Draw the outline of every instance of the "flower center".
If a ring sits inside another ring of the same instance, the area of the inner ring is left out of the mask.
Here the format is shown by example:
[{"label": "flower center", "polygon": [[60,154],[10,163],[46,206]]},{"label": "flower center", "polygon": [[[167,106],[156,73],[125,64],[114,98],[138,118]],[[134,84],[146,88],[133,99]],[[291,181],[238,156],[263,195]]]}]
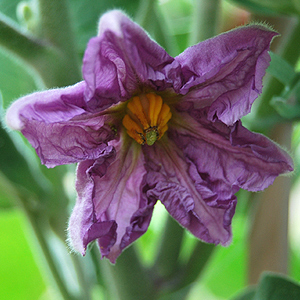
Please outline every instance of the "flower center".
[{"label": "flower center", "polygon": [[170,107],[164,103],[161,97],[155,94],[150,93],[133,97],[127,104],[127,113],[124,118],[122,122],[127,131],[128,135],[142,145],[146,144],[150,146],[152,145],[164,135],[168,128],[167,124],[173,114],[170,111]]}]

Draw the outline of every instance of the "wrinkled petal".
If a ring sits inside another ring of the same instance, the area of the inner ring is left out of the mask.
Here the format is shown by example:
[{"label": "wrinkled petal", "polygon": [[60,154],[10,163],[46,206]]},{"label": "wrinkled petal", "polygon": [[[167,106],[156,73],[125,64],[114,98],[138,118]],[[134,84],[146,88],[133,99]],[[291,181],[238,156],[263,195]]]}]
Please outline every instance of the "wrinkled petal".
[{"label": "wrinkled petal", "polygon": [[88,159],[96,159],[101,153],[106,146],[106,142],[114,137],[114,135],[110,127],[106,125],[106,116],[87,113],[85,109],[85,103],[83,95],[85,87],[83,82],[70,87],[34,93],[24,97],[13,103],[7,113],[7,122],[10,127],[20,130],[35,149],[43,164],[48,167],[81,161]]},{"label": "wrinkled petal", "polygon": [[[106,172],[108,167],[114,160],[116,155],[115,150],[112,146],[108,146],[97,160],[87,160],[78,164],[77,171],[76,189],[78,194],[76,203],[71,216],[69,224],[69,235],[70,241],[74,249],[84,255],[85,253],[87,244],[98,234],[97,238],[103,236],[107,240],[114,242],[116,238],[116,233],[115,233],[117,225],[113,220],[104,222],[100,224],[97,224],[93,201],[94,193],[94,181],[89,173],[90,167],[91,169],[95,163],[99,166],[99,171],[98,173],[101,178]],[[94,224],[95,222],[95,226],[91,226]]]},{"label": "wrinkled petal", "polygon": [[184,100],[193,103],[192,108],[199,108],[210,106],[208,117],[211,121],[217,118],[227,125],[231,125],[243,116],[250,112],[251,106],[254,101],[262,91],[262,79],[269,64],[270,58],[268,52],[270,43],[276,33],[263,26],[257,25],[253,25],[236,29],[200,43],[187,49],[175,59],[181,64],[185,84],[181,87],[181,93],[185,95]]},{"label": "wrinkled petal", "polygon": [[71,242],[76,250],[84,254],[88,243],[97,238],[102,255],[108,258],[114,263],[119,254],[130,244],[147,230],[152,215],[153,207],[156,202],[149,202],[142,194],[144,179],[146,173],[143,156],[139,152],[134,144],[127,149],[120,149],[122,141],[117,142],[112,142],[116,148],[116,157],[108,163],[109,160],[84,162],[79,164],[77,175],[77,184],[78,198],[69,224]]},{"label": "wrinkled petal", "polygon": [[83,97],[83,93],[85,89],[85,82],[81,82],[66,88],[54,89],[30,94],[19,99],[11,105],[7,112],[6,119],[8,126],[15,130],[20,130],[24,129],[26,120],[34,120],[49,123],[53,123],[63,121],[67,121],[76,116],[80,115],[86,111],[84,109],[86,105]]},{"label": "wrinkled petal", "polygon": [[231,240],[231,220],[235,211],[236,199],[232,194],[222,198],[212,205],[206,202],[203,196],[207,194],[214,194],[207,187],[203,186],[203,193],[200,192],[195,184],[195,180],[190,174],[195,168],[194,164],[185,158],[182,151],[172,142],[168,140],[168,143],[155,144],[154,146],[144,148],[145,157],[147,160],[147,172],[145,192],[149,199],[159,199],[164,205],[172,217],[178,221],[179,223],[190,231],[198,238],[206,242],[225,245],[229,244]]},{"label": "wrinkled petal", "polygon": [[[165,89],[167,85],[171,86],[172,80],[166,77],[166,73],[175,78],[180,78],[174,75],[174,69],[179,69],[178,63],[172,64],[172,70],[170,70],[170,64],[175,60],[167,54],[165,50],[152,40],[150,38],[142,28],[132,21],[120,11],[114,10],[103,15],[100,20],[99,27],[99,33],[97,37],[91,39],[88,45],[84,56],[83,67],[84,78],[87,84],[87,89],[86,94],[89,101],[89,107],[96,109],[103,109],[115,103],[128,100],[135,93],[141,89],[146,87],[155,89],[153,90]],[[166,72],[165,68],[166,64],[168,67]]]},{"label": "wrinkled petal", "polygon": [[268,187],[278,175],[293,171],[293,163],[288,154],[271,141],[262,135],[250,132],[238,122],[233,126],[229,127],[220,122],[211,122],[206,119],[207,110],[203,110],[194,112],[197,122],[188,115],[181,114],[182,119],[180,122],[182,128],[170,129],[169,136],[183,152],[187,160],[194,164],[195,168],[190,175],[194,178],[196,186],[201,185],[207,187],[214,192],[217,197],[210,197],[202,196],[214,202],[220,199],[229,197],[242,188],[251,191],[260,191]]}]

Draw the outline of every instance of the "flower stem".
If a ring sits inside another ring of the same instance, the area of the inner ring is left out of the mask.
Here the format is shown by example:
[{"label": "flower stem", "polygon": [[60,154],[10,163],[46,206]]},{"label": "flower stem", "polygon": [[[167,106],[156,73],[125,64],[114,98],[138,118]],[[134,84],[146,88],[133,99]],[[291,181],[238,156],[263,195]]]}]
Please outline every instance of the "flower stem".
[{"label": "flower stem", "polygon": [[219,19],[220,5],[221,5],[220,0],[209,0],[211,1],[203,0],[194,0],[195,4],[194,6],[194,10],[192,18],[192,30],[189,41],[189,45],[193,45],[199,42],[212,37],[217,34],[218,24]]}]

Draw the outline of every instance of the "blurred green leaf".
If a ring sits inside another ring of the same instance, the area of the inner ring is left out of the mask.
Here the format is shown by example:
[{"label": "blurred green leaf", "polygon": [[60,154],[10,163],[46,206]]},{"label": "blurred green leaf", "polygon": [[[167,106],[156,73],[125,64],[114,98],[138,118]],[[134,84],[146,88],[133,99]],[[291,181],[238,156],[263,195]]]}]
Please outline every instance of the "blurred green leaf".
[{"label": "blurred green leaf", "polygon": [[177,1],[164,1],[160,3],[159,7],[161,12],[165,17],[166,24],[170,35],[174,36],[176,40],[176,50],[175,48],[176,53],[172,53],[173,56],[177,55],[182,52],[187,48],[189,36],[190,36],[193,7],[192,2],[187,0],[179,0]]},{"label": "blurred green leaf", "polygon": [[272,52],[270,52],[271,60],[270,64],[267,70],[268,74],[269,73],[277,79],[282,83],[289,86],[292,85],[295,78],[296,77],[296,73],[293,67],[286,61],[278,55]]},{"label": "blurred green leaf", "polygon": [[89,39],[97,34],[97,26],[100,16],[105,12],[110,9],[122,9],[132,17],[138,9],[140,0],[133,0],[129,1],[125,0],[98,1],[97,1],[91,0],[73,0],[68,2],[71,9],[71,13],[75,31],[77,42],[81,53],[83,53],[86,47],[87,43]]},{"label": "blurred green leaf", "polygon": [[28,93],[32,92],[38,88],[36,87],[41,87],[41,83],[38,82],[38,78],[34,78],[34,73],[29,71],[29,68],[20,61],[6,52],[0,49],[0,88],[3,98],[3,106],[5,109],[9,106],[12,101],[21,96]]},{"label": "blurred green leaf", "polygon": [[240,210],[242,203],[246,200],[239,197],[239,201],[237,207],[237,211],[233,219],[232,227],[233,231],[233,240],[230,246],[228,247],[217,246],[213,255],[209,263],[201,277],[201,281],[213,294],[222,299],[227,299],[240,290],[245,287],[247,268],[247,245],[245,241],[248,224],[247,216],[244,216]]},{"label": "blurred green leaf", "polygon": [[0,153],[1,151],[0,160],[0,171],[13,183],[21,186],[33,192],[38,195],[41,194],[42,190],[38,183],[36,181],[29,167],[27,162],[23,156],[19,152],[16,148],[9,136],[7,132],[0,126]]},{"label": "blurred green leaf", "polygon": [[272,14],[276,13],[287,14],[299,14],[299,11],[297,11],[297,8],[294,2],[296,2],[297,1],[289,0],[232,0],[235,4],[239,5],[249,10],[249,11],[254,12],[260,14]]},{"label": "blurred green leaf", "polygon": [[270,103],[276,110],[280,116],[284,118],[289,120],[298,119],[300,118],[300,104],[296,101],[295,97],[291,97],[290,99],[286,99],[282,97],[273,97]]},{"label": "blurred green leaf", "polygon": [[296,300],[300,299],[300,285],[287,277],[273,273],[264,273],[261,278],[254,297],[253,300],[281,300],[285,299],[292,300]]},{"label": "blurred green leaf", "polygon": [[265,272],[261,277],[257,286],[255,287],[246,288],[245,291],[236,297],[231,300],[286,300],[284,299],[291,300],[300,300],[300,287],[299,283],[295,282],[291,279],[280,274],[280,275],[275,273],[269,272]]},{"label": "blurred green leaf", "polygon": [[[37,257],[37,253],[33,251],[35,245],[34,240],[29,229],[28,223],[23,215],[17,210],[5,211],[0,211],[0,230],[1,234],[0,243],[1,250],[0,267],[0,295],[1,299],[5,299],[16,300],[20,299],[25,300],[38,300],[45,293],[46,287],[40,271],[41,260],[35,260]],[[43,299],[51,299],[47,297]]]},{"label": "blurred green leaf", "polygon": [[21,1],[19,0],[1,0],[0,3],[0,11],[3,12],[3,13],[16,21],[17,19],[16,11],[18,3]]},{"label": "blurred green leaf", "polygon": [[300,271],[299,273],[300,267],[300,258],[299,247],[297,246],[293,247],[291,247],[290,252],[290,265],[289,263],[290,276],[294,279],[298,281],[300,281]]},{"label": "blurred green leaf", "polygon": [[300,81],[299,79],[293,87],[286,86],[284,91],[283,91],[282,95],[279,96],[275,96],[271,99],[270,103],[275,109],[278,113],[278,114],[284,118],[289,120],[298,119],[300,118]]},{"label": "blurred green leaf", "polygon": [[246,288],[245,291],[244,291],[237,296],[232,299],[233,300],[253,300],[253,299],[255,295],[255,288]]},{"label": "blurred green leaf", "polygon": [[[14,144],[6,130],[2,126],[0,119],[0,172],[6,177],[7,182],[11,185],[10,188],[11,192],[2,195],[5,197],[6,194],[6,201],[8,195],[13,193],[16,196],[20,187],[32,192],[37,195],[41,195],[43,192],[41,186],[37,182],[25,158],[19,151]],[[3,117],[3,103],[1,93],[0,94],[0,116]],[[12,187],[14,183],[17,187]]]},{"label": "blurred green leaf", "polygon": [[16,206],[16,200],[19,199],[18,192],[15,188],[4,175],[0,170],[0,209],[7,209],[12,208]]}]

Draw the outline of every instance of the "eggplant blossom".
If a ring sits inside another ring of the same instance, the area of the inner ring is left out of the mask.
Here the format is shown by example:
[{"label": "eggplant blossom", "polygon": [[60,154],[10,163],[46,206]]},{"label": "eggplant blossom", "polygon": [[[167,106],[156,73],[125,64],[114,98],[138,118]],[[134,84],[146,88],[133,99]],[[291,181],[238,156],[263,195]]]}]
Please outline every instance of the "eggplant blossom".
[{"label": "eggplant blossom", "polygon": [[251,132],[242,126],[240,118],[249,113],[253,102],[262,91],[262,79],[270,60],[268,52],[270,44],[276,33],[261,25],[251,25],[238,28],[192,46],[174,58],[148,36],[145,31],[120,11],[114,10],[103,15],[100,20],[98,35],[89,41],[83,60],[83,81],[69,87],[37,92],[21,98],[11,105],[7,113],[7,122],[10,127],[21,131],[35,149],[43,164],[52,167],[63,164],[78,163],[76,186],[78,197],[69,222],[69,236],[73,249],[84,255],[89,243],[96,240],[102,255],[114,263],[121,252],[147,230],[155,203],[160,200],[172,217],[195,236],[205,242],[226,245],[232,240],[231,223],[237,202],[235,193],[241,188],[251,191],[261,191],[270,185],[278,175],[292,171],[293,163],[288,154],[263,135]]}]

